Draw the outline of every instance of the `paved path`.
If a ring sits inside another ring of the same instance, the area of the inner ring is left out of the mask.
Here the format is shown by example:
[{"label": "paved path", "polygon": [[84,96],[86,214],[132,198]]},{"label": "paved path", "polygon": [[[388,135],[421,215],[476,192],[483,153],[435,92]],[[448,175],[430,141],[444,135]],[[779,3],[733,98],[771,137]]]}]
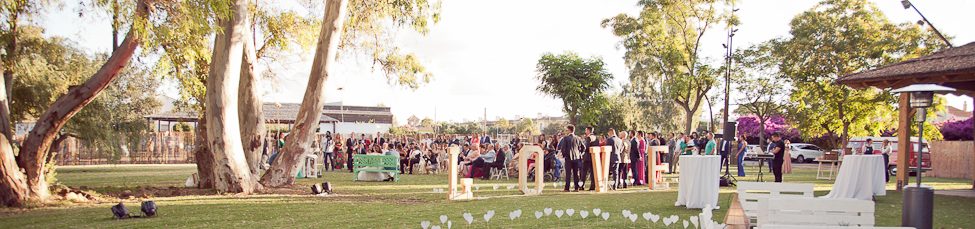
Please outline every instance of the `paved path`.
[{"label": "paved path", "polygon": [[957,196],[962,197],[975,198],[975,190],[969,189],[963,189],[961,190],[935,190],[935,194],[940,195]]}]

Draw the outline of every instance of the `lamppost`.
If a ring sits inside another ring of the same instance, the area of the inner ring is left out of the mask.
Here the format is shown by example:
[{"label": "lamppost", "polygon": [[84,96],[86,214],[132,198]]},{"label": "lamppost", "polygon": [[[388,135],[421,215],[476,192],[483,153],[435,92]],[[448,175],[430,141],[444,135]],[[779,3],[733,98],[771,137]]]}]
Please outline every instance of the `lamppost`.
[{"label": "lamppost", "polygon": [[[917,156],[916,163],[916,186],[908,186],[904,188],[904,204],[902,212],[902,226],[907,226],[922,229],[932,228],[933,224],[933,189],[928,186],[921,186],[921,182],[923,157],[922,149],[923,145],[923,125],[927,116],[926,108],[932,106],[933,102],[933,94],[938,93],[954,92],[955,89],[933,84],[917,84],[893,90],[892,92],[899,93],[910,93],[910,107],[917,109],[915,116],[915,120],[918,124],[918,129],[919,139],[916,152]],[[901,153],[907,153],[906,149]],[[910,163],[908,162],[899,162],[902,163]]]}]

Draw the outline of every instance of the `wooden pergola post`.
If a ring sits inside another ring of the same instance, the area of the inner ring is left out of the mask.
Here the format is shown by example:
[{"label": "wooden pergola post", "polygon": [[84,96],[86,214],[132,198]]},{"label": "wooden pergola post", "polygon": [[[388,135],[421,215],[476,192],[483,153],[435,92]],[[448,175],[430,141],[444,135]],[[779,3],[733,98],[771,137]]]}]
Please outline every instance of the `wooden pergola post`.
[{"label": "wooden pergola post", "polygon": [[910,95],[907,93],[900,93],[899,103],[898,128],[897,132],[898,140],[897,168],[896,181],[896,188],[898,191],[902,190],[904,186],[908,184],[909,175],[908,174],[911,151],[914,150],[910,143],[911,110],[909,100]]}]

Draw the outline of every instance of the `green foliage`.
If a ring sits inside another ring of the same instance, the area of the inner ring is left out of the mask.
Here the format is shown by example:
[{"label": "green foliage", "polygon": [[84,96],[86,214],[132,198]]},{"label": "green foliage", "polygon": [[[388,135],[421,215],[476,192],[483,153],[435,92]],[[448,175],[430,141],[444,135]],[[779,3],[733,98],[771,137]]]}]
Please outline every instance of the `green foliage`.
[{"label": "green foliage", "polygon": [[[21,26],[18,36],[17,63],[13,67],[18,76],[14,78],[13,94],[10,105],[12,122],[34,120],[48,109],[51,104],[71,88],[80,84],[90,78],[107,58],[107,54],[99,54],[94,57],[89,57],[71,43],[59,37],[44,38],[41,29],[31,26]],[[158,80],[145,69],[135,63],[124,68],[117,79],[110,83],[104,91],[89,104],[75,115],[60,132],[83,140],[88,146],[100,149],[100,152],[116,158],[121,154],[121,147],[131,147],[138,143],[140,134],[148,128],[143,116],[153,113],[160,105],[156,98],[158,85]]]},{"label": "green foliage", "polygon": [[[730,18],[727,11],[720,10],[718,6],[729,1],[702,0],[686,1],[658,0],[649,0],[638,3],[643,7],[638,17],[622,14],[604,20],[601,25],[612,29],[614,34],[622,39],[621,45],[626,48],[625,60],[630,72],[631,91],[641,100],[652,99],[651,94],[660,94],[683,109],[685,118],[684,132],[689,132],[696,121],[698,111],[708,91],[713,87],[720,72],[707,64],[699,54],[702,36],[721,21],[737,25],[737,19]],[[669,119],[653,120],[663,122],[672,121]]]},{"label": "green foliage", "polygon": [[[517,133],[522,134],[537,135],[541,133],[541,132],[538,127],[531,118],[522,118],[521,120],[516,123],[515,129]],[[554,125],[550,125],[548,126],[552,126]]]},{"label": "green foliage", "polygon": [[[765,130],[765,123],[774,115],[783,114],[786,107],[786,103],[788,88],[785,88],[788,84],[787,78],[781,76],[779,72],[777,66],[779,62],[773,57],[771,43],[762,43],[737,52],[733,57],[740,66],[742,71],[735,71],[742,77],[736,77],[739,83],[737,89],[741,94],[748,95],[739,99],[739,107],[740,113],[754,115],[757,119],[760,130]],[[757,131],[760,144],[764,145],[766,137],[764,131]]]},{"label": "green foliage", "polygon": [[536,66],[537,73],[536,77],[540,82],[536,90],[562,100],[563,104],[563,109],[572,124],[578,124],[580,120],[584,123],[592,123],[597,117],[595,111],[606,99],[601,97],[603,91],[608,89],[612,76],[605,68],[605,64],[600,57],[584,59],[572,52],[557,55],[549,53],[543,54]]},{"label": "green foliage", "polygon": [[778,69],[793,83],[790,113],[805,137],[840,132],[843,139],[853,135],[879,136],[880,131],[892,127],[895,115],[892,104],[896,103],[894,96],[889,92],[874,89],[856,90],[833,82],[841,76],[871,69],[902,60],[930,53],[938,46],[936,37],[913,24],[893,24],[871,3],[864,0],[826,0],[791,20],[790,38],[773,41],[775,58],[781,62]]},{"label": "green foliage", "polygon": [[379,67],[386,76],[390,83],[414,89],[427,82],[432,78],[432,74],[426,70],[417,57],[411,53],[404,53],[394,46],[393,35],[401,28],[407,28],[422,35],[428,34],[430,25],[439,21],[440,17],[440,1],[433,2],[428,0],[356,0],[349,1],[347,18],[343,28],[343,36],[339,48],[345,53],[359,53],[369,56],[375,66]]}]

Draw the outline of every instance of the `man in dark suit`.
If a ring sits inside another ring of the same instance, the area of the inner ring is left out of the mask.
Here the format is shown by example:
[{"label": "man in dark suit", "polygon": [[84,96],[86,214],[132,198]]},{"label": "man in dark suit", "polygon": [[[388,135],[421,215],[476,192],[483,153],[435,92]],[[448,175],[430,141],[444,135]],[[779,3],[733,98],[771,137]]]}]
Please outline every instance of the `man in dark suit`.
[{"label": "man in dark suit", "polygon": [[778,183],[782,183],[782,168],[784,161],[784,145],[780,135],[778,132],[772,134],[772,141],[770,144],[770,151],[773,155],[772,165],[772,169],[774,177],[774,182]]},{"label": "man in dark suit", "polygon": [[[644,131],[637,131],[634,135],[630,143],[630,161],[631,159],[630,168],[630,172],[632,175],[634,181],[630,184],[634,186],[641,184],[638,178],[638,165],[644,162],[641,159],[641,151],[639,145],[642,140],[643,142],[644,135]],[[624,176],[624,181],[627,180]],[[624,187],[626,186],[625,181],[624,183]]]},{"label": "man in dark suit", "polygon": [[[558,149],[563,155],[565,159],[565,169],[566,173],[565,178],[565,184],[564,191],[569,193],[570,180],[574,186],[573,191],[579,191],[580,189],[579,180],[581,164],[582,153],[578,150],[581,144],[581,140],[574,134],[575,127],[570,124],[564,129],[565,135],[558,143]],[[539,164],[543,162],[535,162]]]},{"label": "man in dark suit", "polygon": [[624,140],[623,140],[616,136],[616,131],[612,128],[610,128],[607,134],[608,138],[606,144],[611,147],[610,156],[609,168],[610,174],[610,179],[613,179],[612,189],[615,190],[619,187],[619,182],[618,164],[620,160],[620,154],[625,152],[621,152],[624,147]]},{"label": "man in dark suit", "polygon": [[583,188],[588,181],[590,185],[589,191],[595,191],[595,181],[593,165],[592,160],[592,155],[590,151],[590,147],[599,146],[599,142],[595,135],[592,134],[592,127],[585,127],[585,134],[582,139],[583,143],[580,149],[583,153],[582,154],[582,166],[581,175],[583,182]]}]

